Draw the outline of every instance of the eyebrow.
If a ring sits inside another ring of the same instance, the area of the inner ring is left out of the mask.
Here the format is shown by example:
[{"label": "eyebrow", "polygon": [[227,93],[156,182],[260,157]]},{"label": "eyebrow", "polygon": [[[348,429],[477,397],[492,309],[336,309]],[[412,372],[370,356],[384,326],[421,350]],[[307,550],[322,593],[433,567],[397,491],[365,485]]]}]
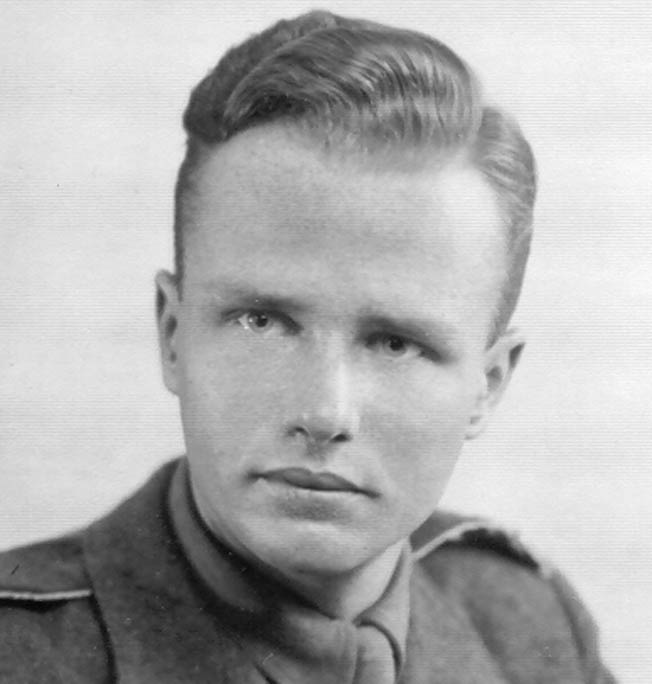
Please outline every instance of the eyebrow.
[{"label": "eyebrow", "polygon": [[282,309],[290,311],[299,312],[307,310],[309,306],[295,298],[282,295],[265,293],[248,284],[222,279],[212,279],[205,284],[204,290],[211,292],[224,299],[235,299],[247,305],[254,305],[258,308],[265,309]]}]

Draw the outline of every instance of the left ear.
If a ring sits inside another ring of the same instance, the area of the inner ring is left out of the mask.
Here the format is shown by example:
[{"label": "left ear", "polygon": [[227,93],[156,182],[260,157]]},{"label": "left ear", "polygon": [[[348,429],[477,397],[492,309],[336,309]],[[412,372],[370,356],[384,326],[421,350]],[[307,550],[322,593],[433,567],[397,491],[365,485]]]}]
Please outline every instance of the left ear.
[{"label": "left ear", "polygon": [[485,428],[491,415],[501,399],[519,360],[526,341],[518,329],[510,329],[504,333],[485,351],[484,366],[484,379],[483,388],[477,399],[476,405],[469,421],[466,432],[466,439],[472,439],[479,435]]},{"label": "left ear", "polygon": [[179,374],[177,360],[177,339],[180,299],[176,276],[166,271],[159,271],[156,276],[155,282],[156,286],[156,312],[160,354],[164,384],[171,393],[176,394],[178,390]]}]

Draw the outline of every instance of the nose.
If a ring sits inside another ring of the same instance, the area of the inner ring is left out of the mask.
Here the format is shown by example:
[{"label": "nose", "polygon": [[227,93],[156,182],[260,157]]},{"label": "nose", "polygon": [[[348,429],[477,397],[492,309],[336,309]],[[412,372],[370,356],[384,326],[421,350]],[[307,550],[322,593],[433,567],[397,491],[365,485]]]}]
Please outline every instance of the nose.
[{"label": "nose", "polygon": [[287,433],[290,437],[304,439],[309,446],[324,446],[352,441],[359,428],[359,417],[354,392],[351,368],[344,358],[330,354],[327,358],[313,359],[301,369],[298,370],[295,416],[288,422]]}]

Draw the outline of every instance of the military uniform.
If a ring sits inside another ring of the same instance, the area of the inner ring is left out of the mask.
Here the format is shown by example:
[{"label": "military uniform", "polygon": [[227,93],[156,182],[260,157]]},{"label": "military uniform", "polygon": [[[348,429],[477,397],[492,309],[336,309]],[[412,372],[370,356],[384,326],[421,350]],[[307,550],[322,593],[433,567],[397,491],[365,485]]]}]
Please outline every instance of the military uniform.
[{"label": "military uniform", "polygon": [[[104,518],[77,534],[0,554],[0,682],[14,684],[41,683],[200,684],[346,684],[373,680],[360,637],[367,627],[392,645],[398,684],[499,684],[576,683],[609,684],[614,681],[599,660],[594,624],[560,575],[539,563],[511,537],[480,522],[436,513],[415,534],[387,593],[358,625],[326,617],[299,605],[224,549],[203,569],[201,559],[188,552],[200,527],[174,512],[174,484],[182,465],[176,461],[161,468],[142,489]],[[205,568],[224,567],[211,578]]]}]

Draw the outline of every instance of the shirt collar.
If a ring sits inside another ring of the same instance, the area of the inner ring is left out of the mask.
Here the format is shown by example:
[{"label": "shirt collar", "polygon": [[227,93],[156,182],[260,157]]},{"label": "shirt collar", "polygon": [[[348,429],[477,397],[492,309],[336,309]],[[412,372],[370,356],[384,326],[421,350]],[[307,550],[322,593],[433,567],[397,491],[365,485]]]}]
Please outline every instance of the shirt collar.
[{"label": "shirt collar", "polygon": [[[380,599],[351,623],[343,620],[335,620],[310,607],[290,590],[249,565],[215,538],[206,526],[195,505],[191,491],[187,461],[182,459],[173,476],[168,495],[168,504],[174,529],[188,561],[203,583],[217,600],[239,611],[250,625],[256,623],[256,616],[269,624],[271,614],[277,620],[282,612],[286,623],[274,637],[291,643],[289,650],[295,657],[285,655],[282,662],[277,659],[281,671],[300,681],[302,661],[331,662],[340,673],[334,674],[333,682],[345,681],[341,668],[355,669],[356,651],[351,652],[352,644],[356,643],[355,633],[358,627],[374,627],[387,638],[392,649],[396,674],[400,671],[404,658],[410,613],[409,590],[412,563],[409,543],[405,546],[394,575]],[[259,630],[253,637],[254,643],[260,635]],[[298,629],[295,640],[291,634]],[[329,681],[327,676],[319,681]],[[260,646],[263,650],[266,646],[261,642]]]}]

